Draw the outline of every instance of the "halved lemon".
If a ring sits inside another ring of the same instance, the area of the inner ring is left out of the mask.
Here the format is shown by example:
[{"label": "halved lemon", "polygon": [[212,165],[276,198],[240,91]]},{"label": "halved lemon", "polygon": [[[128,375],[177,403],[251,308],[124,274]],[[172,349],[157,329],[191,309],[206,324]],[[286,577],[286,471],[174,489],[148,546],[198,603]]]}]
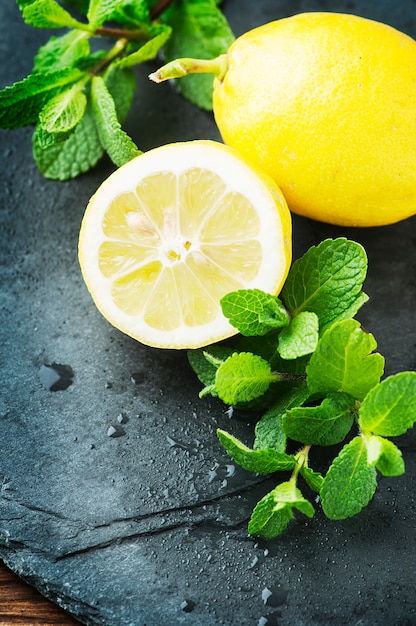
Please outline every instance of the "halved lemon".
[{"label": "halved lemon", "polygon": [[89,202],[81,227],[79,243],[79,258],[83,277],[96,305],[107,320],[121,331],[147,345],[163,348],[193,348],[208,345],[237,333],[222,314],[220,299],[229,292],[244,288],[257,288],[275,294],[282,288],[291,260],[291,217],[282,193],[270,177],[247,162],[233,149],[212,141],[191,141],[165,145],[138,156],[114,172],[99,188]]}]

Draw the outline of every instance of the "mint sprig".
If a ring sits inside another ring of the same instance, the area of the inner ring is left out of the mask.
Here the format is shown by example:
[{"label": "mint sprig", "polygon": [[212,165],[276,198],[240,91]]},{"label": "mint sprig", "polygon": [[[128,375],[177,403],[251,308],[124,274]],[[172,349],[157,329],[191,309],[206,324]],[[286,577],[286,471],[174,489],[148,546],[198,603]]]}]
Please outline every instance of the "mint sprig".
[{"label": "mint sprig", "polygon": [[[145,63],[162,53],[166,57],[179,51],[187,56],[193,55],[211,57],[225,52],[234,38],[228,23],[214,0],[68,0],[62,3],[57,0],[17,0],[24,21],[31,27],[45,29],[63,29],[63,35],[54,35],[39,50],[35,56],[32,74],[0,91],[0,127],[11,130],[36,123],[33,139],[33,154],[39,170],[45,177],[63,180],[75,177],[92,168],[106,152],[116,166],[120,166],[142,152],[121,127],[132,104],[135,87],[135,77],[130,68]],[[184,84],[183,95],[202,108],[212,109],[213,77],[199,76]],[[102,41],[102,48],[92,52],[90,43],[92,39]],[[73,17],[72,6],[81,12],[81,19]]]},{"label": "mint sprig", "polygon": [[[319,496],[324,514],[332,520],[344,519],[357,514],[370,502],[376,490],[378,473],[384,476],[398,476],[405,471],[401,450],[389,438],[404,434],[416,422],[416,372],[402,372],[383,379],[384,359],[377,351],[376,339],[353,317],[369,297],[362,291],[367,269],[366,253],[360,244],[342,238],[328,239],[310,250],[293,264],[279,298],[256,290],[241,290],[229,294],[222,299],[223,313],[242,334],[235,347],[217,345],[189,353],[190,363],[205,386],[200,395],[210,394],[233,406],[257,411],[253,448],[223,430],[218,430],[219,441],[237,464],[258,474],[290,473],[290,478],[280,483],[256,505],[248,525],[249,533],[267,538],[278,536],[299,513],[312,518],[316,509],[300,489],[298,481],[303,480],[306,488]],[[324,470],[310,467],[310,450],[324,446],[328,452],[335,445],[333,459]]]}]

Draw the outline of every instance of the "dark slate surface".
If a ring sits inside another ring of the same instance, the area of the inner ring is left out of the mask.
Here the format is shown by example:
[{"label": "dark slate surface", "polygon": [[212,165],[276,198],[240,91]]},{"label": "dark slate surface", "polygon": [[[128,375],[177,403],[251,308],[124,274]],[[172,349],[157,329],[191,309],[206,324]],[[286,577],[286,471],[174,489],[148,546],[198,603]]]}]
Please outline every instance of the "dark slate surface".
[{"label": "dark slate surface", "polygon": [[[199,386],[188,366],[185,354],[143,347],[111,327],[97,312],[82,281],[77,261],[77,234],[87,200],[113,168],[106,159],[93,171],[72,182],[62,183],[42,179],[30,157],[32,128],[0,133],[1,175],[1,353],[0,556],[15,571],[86,624],[108,626],[236,626],[353,624],[363,626],[394,624],[404,626],[416,624],[416,600],[414,596],[416,503],[415,431],[398,439],[408,470],[403,477],[381,480],[374,500],[361,515],[339,523],[326,520],[319,510],[313,520],[298,519],[279,540],[266,543],[247,536],[246,525],[253,504],[274,484],[236,468],[219,445],[214,430],[222,426],[249,443],[253,428],[242,419],[230,419],[223,404],[198,397]],[[344,235],[364,243],[371,263],[365,288],[371,298],[359,318],[377,337],[380,351],[387,357],[387,373],[416,368],[415,272],[416,217],[394,226],[367,230],[342,229],[294,218],[295,257],[326,237]],[[169,85],[152,86],[145,76],[158,64],[138,69],[139,89],[125,128],[143,149],[176,140],[219,137],[211,116],[182,100]],[[225,0],[223,7],[236,35],[262,23],[304,10],[333,10],[353,12],[382,20],[416,36],[416,9],[414,1],[275,1]],[[24,25],[13,0],[2,0],[0,7],[1,87],[29,73],[33,54],[47,36]]]}]

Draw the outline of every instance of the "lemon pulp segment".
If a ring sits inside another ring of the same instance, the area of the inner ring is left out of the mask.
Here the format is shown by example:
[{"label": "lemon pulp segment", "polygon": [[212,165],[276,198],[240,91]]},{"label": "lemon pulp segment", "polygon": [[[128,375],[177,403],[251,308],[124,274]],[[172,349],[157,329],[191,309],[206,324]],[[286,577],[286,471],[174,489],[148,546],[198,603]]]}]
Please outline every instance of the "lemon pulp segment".
[{"label": "lemon pulp segment", "polygon": [[262,260],[262,249],[257,239],[260,231],[260,222],[254,206],[242,195],[234,191],[228,191],[221,178],[213,172],[195,167],[177,175],[171,172],[158,172],[142,180],[133,191],[121,194],[110,203],[103,220],[103,231],[106,238],[99,247],[99,267],[104,276],[111,280],[111,292],[115,303],[124,313],[134,316],[141,315],[149,326],[162,330],[171,330],[182,325],[197,326],[208,323],[219,315],[221,297],[231,291],[241,288],[256,275]]}]

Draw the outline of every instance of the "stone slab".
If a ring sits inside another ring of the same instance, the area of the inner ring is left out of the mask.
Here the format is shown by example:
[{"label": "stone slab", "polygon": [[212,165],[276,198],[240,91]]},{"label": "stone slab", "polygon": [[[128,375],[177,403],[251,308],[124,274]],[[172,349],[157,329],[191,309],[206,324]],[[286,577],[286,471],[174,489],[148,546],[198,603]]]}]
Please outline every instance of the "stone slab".
[{"label": "stone slab", "polygon": [[[253,506],[274,484],[271,478],[256,477],[234,466],[214,435],[217,427],[226,428],[249,444],[253,429],[244,417],[231,418],[222,403],[197,397],[200,388],[183,353],[143,347],[110,326],[94,307],[81,278],[77,260],[78,231],[87,200],[113,168],[106,158],[91,172],[71,182],[49,181],[40,176],[31,157],[31,128],[0,133],[2,164],[0,195],[1,244],[0,339],[1,353],[0,556],[12,569],[87,625],[114,626],[245,626],[353,624],[363,626],[416,624],[415,574],[416,478],[414,430],[397,439],[407,465],[406,475],[393,479],[381,478],[374,500],[359,516],[340,522],[329,522],[319,510],[312,520],[299,519],[277,540],[264,543],[247,535],[246,524]],[[369,256],[369,273],[365,288],[371,299],[358,317],[375,336],[387,361],[386,374],[416,368],[416,258],[416,217],[390,227],[360,230],[333,227],[294,217],[294,257],[327,237],[345,236],[363,243]],[[173,141],[201,138],[220,139],[211,115],[186,102],[168,85],[152,86],[145,76],[158,64],[137,69],[138,91],[125,128],[143,150]],[[222,6],[236,35],[262,23],[304,10],[329,10],[353,12],[381,20],[416,35],[416,15],[413,1],[274,1],[226,0]],[[27,75],[35,52],[47,36],[23,24],[14,0],[2,0],[0,7],[1,87]]]}]

